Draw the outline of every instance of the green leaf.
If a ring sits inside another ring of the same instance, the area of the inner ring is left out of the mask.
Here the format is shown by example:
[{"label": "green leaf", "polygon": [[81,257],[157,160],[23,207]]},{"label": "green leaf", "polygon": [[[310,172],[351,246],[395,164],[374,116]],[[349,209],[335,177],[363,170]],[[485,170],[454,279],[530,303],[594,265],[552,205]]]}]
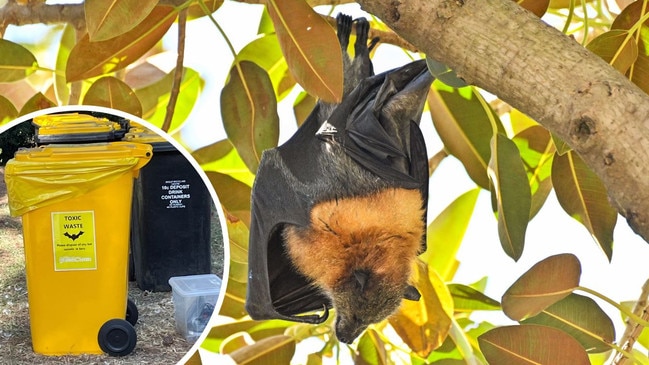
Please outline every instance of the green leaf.
[{"label": "green leaf", "polygon": [[477,310],[498,310],[501,308],[499,302],[468,286],[460,284],[449,284],[448,288],[453,298],[454,306],[454,310],[457,312],[471,312]]},{"label": "green leaf", "polygon": [[551,305],[536,316],[526,319],[521,323],[526,324],[535,324],[549,326],[562,330],[577,339],[586,350],[590,353],[594,353],[603,352],[611,350],[611,345],[615,340],[615,330],[613,322],[599,306],[595,301],[590,298],[572,293],[563,299]]},{"label": "green leaf", "polygon": [[[649,21],[645,21],[633,34],[635,39],[637,50],[637,57],[626,73],[626,76],[634,83],[647,93],[649,93],[649,49],[647,46],[649,43]],[[643,2],[639,1],[635,1],[626,6],[620,14],[616,17],[611,26],[611,30],[629,30],[637,24],[646,14],[649,10]]]},{"label": "green leaf", "polygon": [[571,151],[572,149],[568,144],[553,133],[551,133],[552,140],[558,155],[563,155]]},{"label": "green leaf", "polygon": [[456,89],[447,86],[436,80],[428,95],[428,101],[434,125],[445,147],[450,153],[461,161],[472,180],[481,187],[485,189],[489,189],[489,181],[487,173],[487,167],[490,156],[490,139],[493,134],[489,116],[483,106],[479,100],[474,94],[476,91],[471,87]]},{"label": "green leaf", "polygon": [[0,95],[0,125],[5,124],[13,120],[18,116],[18,112],[14,105],[6,98]]},{"label": "green leaf", "polygon": [[343,88],[343,74],[342,53],[338,39],[332,26],[308,4],[302,0],[268,0],[267,5],[268,12],[273,22],[282,51],[294,79],[308,92],[327,102],[334,102],[338,103],[342,100]]},{"label": "green leaf", "polygon": [[[135,93],[142,104],[142,117],[158,127],[162,126],[167,113],[166,107],[169,102],[175,69],[158,81],[141,89],[136,90]],[[184,68],[173,118],[168,133],[170,134],[181,128],[184,122],[191,112],[205,83],[201,78],[199,73],[189,68]]]},{"label": "green leaf", "polygon": [[578,286],[581,273],[580,261],[573,254],[558,254],[547,258],[537,263],[508,288],[501,301],[503,311],[509,318],[519,321],[536,315],[551,305],[568,296]]},{"label": "green leaf", "polygon": [[[72,25],[68,24],[63,29],[56,58],[56,70],[64,72],[69,58],[69,55],[76,42],[76,31]],[[54,76],[54,89],[57,100],[61,106],[69,104],[70,92],[66,79],[62,74],[56,73]]]},{"label": "green leaf", "polygon": [[39,92],[35,94],[24,104],[19,113],[19,115],[25,115],[32,112],[49,108],[56,106],[56,104],[50,100],[44,95]]},{"label": "green leaf", "polygon": [[492,329],[478,338],[479,345],[485,357],[490,364],[524,365],[539,364],[566,365],[591,365],[587,353],[575,339],[562,331],[549,327],[534,325],[523,325],[519,326],[505,326]]},{"label": "green leaf", "polygon": [[248,240],[249,230],[245,223],[239,219],[230,215],[226,215],[226,222],[229,240],[230,256],[230,267],[226,291],[223,303],[221,308],[218,314],[234,318],[241,318],[247,314],[244,307],[246,295],[246,290],[248,274]]},{"label": "green leaf", "polygon": [[459,78],[454,70],[450,69],[448,66],[430,58],[426,58],[426,62],[429,70],[434,77],[450,87],[457,88],[468,86],[465,81]]},{"label": "green leaf", "polygon": [[247,185],[227,175],[211,171],[205,171],[208,177],[219,197],[220,204],[229,212],[227,213],[234,215],[248,224],[250,221],[250,204],[251,188]]},{"label": "green leaf", "polygon": [[536,125],[528,128],[522,131],[512,138],[519,151],[526,171],[531,193],[531,198],[530,219],[534,217],[544,204],[552,188],[551,169],[555,149],[549,132],[541,126]]},{"label": "green leaf", "polygon": [[200,148],[192,152],[192,157],[194,157],[199,165],[209,164],[210,162],[219,160],[223,158],[232,151],[233,147],[230,142],[226,139],[224,139],[209,145]]},{"label": "green leaf", "polygon": [[421,297],[419,301],[404,300],[396,313],[389,317],[389,322],[403,341],[420,357],[425,358],[443,343],[451,328],[451,317],[453,313],[453,300],[444,282],[434,270],[430,270],[422,260],[416,260],[417,264],[413,274],[414,284],[421,293]]},{"label": "green leaf", "polygon": [[229,140],[226,139],[200,149],[194,152],[201,158],[197,159],[205,171],[215,171],[232,177],[244,183],[249,186],[253,185],[255,176],[247,167]]},{"label": "green leaf", "polygon": [[637,60],[638,54],[638,48],[633,37],[628,31],[617,29],[605,32],[599,35],[587,44],[586,48],[600,57],[622,73],[626,73],[633,63]]},{"label": "green leaf", "polygon": [[70,53],[66,69],[66,76],[68,83],[121,70],[138,59],[151,49],[164,35],[175,20],[176,12],[174,8],[162,6],[156,6],[146,18],[131,30],[119,36],[103,41],[91,42],[87,33],[74,47]]},{"label": "green leaf", "polygon": [[379,365],[392,364],[386,351],[386,344],[375,330],[370,328],[364,332],[359,341],[356,349],[359,358],[355,360],[355,364]]},{"label": "green leaf", "polygon": [[480,191],[479,187],[466,192],[457,198],[438,215],[428,227],[427,232],[427,251],[419,256],[423,261],[427,263],[429,267],[436,271],[440,276],[446,280],[451,280],[459,264],[455,257],[458,251],[471,218]]},{"label": "green leaf", "polygon": [[276,146],[279,138],[279,118],[277,112],[277,103],[272,90],[272,85],[268,76],[264,70],[252,62],[244,61],[235,65],[231,70],[229,80],[221,92],[221,113],[226,134],[251,172],[256,173],[263,151]]},{"label": "green leaf", "polygon": [[114,77],[109,76],[98,79],[94,82],[85,94],[82,104],[89,105],[100,106],[124,111],[136,116],[142,116],[142,107],[137,97],[132,89],[122,81]]},{"label": "green leaf", "polygon": [[14,82],[25,78],[35,72],[38,67],[38,62],[33,54],[23,46],[4,39],[0,38],[0,82]]},{"label": "green leaf", "polygon": [[301,92],[296,98],[293,105],[293,109],[296,120],[298,126],[301,126],[306,120],[316,106],[317,101],[314,97],[309,94],[305,92]]},{"label": "green leaf", "polygon": [[262,339],[255,343],[240,349],[236,350],[229,354],[235,361],[238,365],[256,365],[279,364],[289,364],[295,352],[295,348],[296,344],[294,339],[288,336],[281,335],[274,336]]},{"label": "green leaf", "polygon": [[610,205],[604,184],[585,164],[581,158],[574,152],[570,152],[561,156],[555,156],[552,168],[552,179],[558,201],[565,212],[585,226],[606,255],[610,261],[612,257],[613,232],[617,219],[617,211]]},{"label": "green leaf", "polygon": [[[188,20],[191,20],[203,17],[207,15],[203,9],[198,2],[192,2],[188,9]],[[204,0],[203,2],[207,8],[209,14],[213,14],[217,10],[223,5],[224,0]]]},{"label": "green leaf", "polygon": [[544,15],[547,10],[551,0],[516,0],[519,5],[535,14],[536,16],[541,17]]},{"label": "green leaf", "polygon": [[276,34],[269,34],[256,39],[248,44],[237,54],[235,62],[248,61],[253,62],[262,68],[268,73],[278,100],[282,100],[291,90],[295,84],[295,81],[289,72],[287,63],[284,59]]},{"label": "green leaf", "polygon": [[158,0],[141,0],[137,1],[125,0],[86,0],[84,4],[85,19],[90,41],[94,42],[107,40],[123,34],[133,29],[149,15],[154,7],[158,4]]},{"label": "green leaf", "polygon": [[499,239],[505,253],[516,261],[521,257],[524,248],[525,234],[529,219],[531,207],[531,194],[527,177],[519,152],[514,143],[501,133],[497,133],[492,139],[491,146],[492,151],[488,171],[492,189],[492,194],[497,207]]},{"label": "green leaf", "polygon": [[244,332],[248,334],[253,340],[257,341],[267,337],[278,335],[285,333],[289,327],[296,325],[291,322],[279,320],[260,321],[248,320],[242,320],[214,326],[209,331],[206,339],[201,345],[202,348],[218,353],[224,340],[233,335]]}]

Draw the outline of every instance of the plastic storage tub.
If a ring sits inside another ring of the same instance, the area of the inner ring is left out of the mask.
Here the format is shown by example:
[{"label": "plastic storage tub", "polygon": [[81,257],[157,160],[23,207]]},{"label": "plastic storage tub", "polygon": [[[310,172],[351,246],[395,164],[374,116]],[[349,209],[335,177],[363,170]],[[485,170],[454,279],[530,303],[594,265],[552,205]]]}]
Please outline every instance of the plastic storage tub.
[{"label": "plastic storage tub", "polygon": [[124,140],[150,144],[153,149],[153,157],[147,166],[142,169],[134,187],[133,212],[131,231],[131,248],[134,277],[140,289],[157,292],[162,291],[170,291],[169,278],[176,276],[207,274],[211,273],[211,219],[212,199],[204,182],[191,163],[168,141],[154,133],[145,132],[136,134],[128,133]]},{"label": "plastic storage tub", "polygon": [[22,215],[31,334],[34,351],[45,355],[94,354],[106,352],[112,355],[126,355],[134,349],[136,340],[134,327],[127,320],[127,270],[130,214],[133,179],[149,160],[153,151],[149,145],[119,142],[82,145],[55,145],[21,150],[7,163],[5,173],[10,211],[13,216]]},{"label": "plastic storage tub", "polygon": [[169,283],[172,288],[172,295],[174,304],[176,331],[185,337],[187,341],[193,342],[198,338],[205,328],[211,316],[217,301],[220,288],[222,283],[220,278],[213,274],[205,274],[201,275],[194,275],[175,277],[169,278]]}]

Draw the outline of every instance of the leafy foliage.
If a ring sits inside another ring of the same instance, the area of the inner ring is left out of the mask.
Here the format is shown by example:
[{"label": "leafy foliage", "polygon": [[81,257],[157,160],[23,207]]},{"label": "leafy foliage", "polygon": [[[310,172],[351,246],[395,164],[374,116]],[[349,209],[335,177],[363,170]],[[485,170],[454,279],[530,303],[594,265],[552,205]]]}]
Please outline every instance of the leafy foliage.
[{"label": "leafy foliage", "polygon": [[[108,1],[85,0],[85,28],[75,29],[72,24],[50,27],[57,40],[54,70],[48,70],[31,46],[0,38],[0,91],[7,85],[27,92],[0,98],[0,125],[21,115],[53,106],[79,103],[112,107],[140,116],[172,133],[182,129],[205,85],[202,75],[180,62],[168,73],[153,65],[153,58],[162,52],[161,39],[176,21],[182,31],[185,21],[208,17],[229,44],[233,60],[220,100],[220,122],[228,137],[193,152],[215,188],[225,211],[230,242],[230,269],[226,296],[220,314],[230,320],[211,329],[201,349],[228,356],[239,363],[287,363],[304,340],[317,340],[320,348],[307,356],[306,364],[320,364],[324,358],[348,356],[358,364],[423,363],[447,364],[590,363],[587,355],[615,350],[615,334],[612,321],[594,299],[573,293],[578,290],[593,292],[579,286],[581,267],[577,256],[557,254],[539,262],[512,284],[499,302],[484,294],[485,281],[469,285],[453,282],[459,263],[457,256],[481,191],[490,192],[503,253],[518,261],[524,253],[527,228],[553,190],[566,213],[584,226],[609,261],[613,256],[613,235],[617,214],[608,201],[603,184],[565,143],[517,110],[502,106],[503,102],[466,83],[447,67],[428,59],[429,68],[437,78],[427,98],[435,136],[444,144],[444,155],[459,161],[476,187],[456,198],[427,226],[428,250],[419,257],[413,279],[423,296],[419,302],[407,302],[388,320],[372,326],[351,346],[341,345],[333,335],[330,321],[317,326],[280,321],[251,321],[244,310],[247,271],[248,235],[250,220],[250,191],[262,151],[277,145],[280,133],[278,102],[292,97],[297,124],[306,117],[317,100],[339,101],[342,94],[342,60],[331,18],[301,0],[268,0],[258,24],[246,18],[247,26],[257,26],[257,37],[237,52],[212,16],[224,2],[195,0],[164,5],[157,1],[114,0]],[[649,20],[647,1],[634,1],[614,18],[599,1],[519,0],[519,4],[540,17],[547,13],[565,22],[560,27],[649,93],[649,56],[646,48]],[[504,327],[473,319],[476,312],[501,311],[519,324]],[[394,36],[379,20],[372,17],[371,30]],[[640,362],[649,362],[645,355],[625,353]],[[420,58],[424,55],[407,52],[409,57]],[[198,352],[190,360],[200,364]]]}]

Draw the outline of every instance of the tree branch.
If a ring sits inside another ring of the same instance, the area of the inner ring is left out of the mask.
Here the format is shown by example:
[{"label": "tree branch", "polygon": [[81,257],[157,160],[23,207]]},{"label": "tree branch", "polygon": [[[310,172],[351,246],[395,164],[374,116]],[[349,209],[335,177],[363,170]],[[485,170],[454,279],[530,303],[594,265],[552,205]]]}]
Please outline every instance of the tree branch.
[{"label": "tree branch", "polygon": [[575,150],[606,185],[611,202],[626,219],[630,227],[645,239],[649,239],[649,175],[649,109],[649,96],[614,69],[573,40],[545,23],[510,0],[429,0],[425,1],[359,0],[363,9],[379,17],[397,33],[431,57],[448,65],[469,83],[485,89],[536,120],[561,138]]},{"label": "tree branch", "polygon": [[165,118],[161,127],[163,131],[168,132],[171,126],[175,109],[184,71],[183,63],[184,63],[185,38],[186,30],[187,8],[185,8],[180,11],[178,18],[178,45],[176,63],[174,74],[173,82],[168,105],[167,105]]},{"label": "tree branch", "polygon": [[[635,322],[631,318],[627,318],[625,331],[620,341],[621,348],[628,351],[632,350],[634,344],[644,328],[643,326]],[[649,320],[649,310],[648,306],[649,294],[649,280],[647,280],[643,286],[642,291],[633,309],[633,313],[645,320]],[[621,353],[617,353],[611,365],[620,365],[627,364],[630,360]]]}]

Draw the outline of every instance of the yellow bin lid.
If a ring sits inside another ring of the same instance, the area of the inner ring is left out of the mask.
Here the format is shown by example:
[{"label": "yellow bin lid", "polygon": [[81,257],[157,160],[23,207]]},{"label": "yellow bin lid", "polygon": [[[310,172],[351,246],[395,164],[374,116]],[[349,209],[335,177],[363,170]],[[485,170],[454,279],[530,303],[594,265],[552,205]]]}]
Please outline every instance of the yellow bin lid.
[{"label": "yellow bin lid", "polygon": [[32,124],[36,126],[36,138],[38,143],[74,143],[99,142],[115,140],[115,132],[121,132],[122,127],[119,123],[103,118],[85,114],[75,113],[68,113],[64,114],[56,114],[37,116],[32,120]]},{"label": "yellow bin lid", "polygon": [[14,158],[8,161],[5,168],[5,177],[10,211],[13,216],[18,216],[47,205],[82,195],[94,189],[109,183],[123,175],[129,173],[136,177],[140,168],[147,164],[152,156],[152,147],[148,144],[124,142],[110,142],[108,143],[50,145],[17,151]]}]

